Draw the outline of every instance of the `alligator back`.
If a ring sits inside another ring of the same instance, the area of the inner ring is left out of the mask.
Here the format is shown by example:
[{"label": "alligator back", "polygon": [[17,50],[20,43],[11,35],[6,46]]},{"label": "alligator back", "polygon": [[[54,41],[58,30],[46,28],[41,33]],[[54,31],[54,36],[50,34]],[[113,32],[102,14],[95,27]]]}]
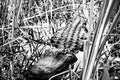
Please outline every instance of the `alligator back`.
[{"label": "alligator back", "polygon": [[84,38],[86,37],[82,38],[83,35],[81,35],[81,31],[84,30],[87,34],[88,31],[86,27],[85,28],[86,24],[84,18],[78,16],[77,18],[76,16],[75,20],[74,18],[70,25],[66,26],[66,28],[61,31],[60,31],[54,35],[51,39],[51,42],[53,45],[54,46],[57,48],[64,48],[62,49],[71,51],[76,49],[83,50],[83,41],[81,40],[86,39]]}]

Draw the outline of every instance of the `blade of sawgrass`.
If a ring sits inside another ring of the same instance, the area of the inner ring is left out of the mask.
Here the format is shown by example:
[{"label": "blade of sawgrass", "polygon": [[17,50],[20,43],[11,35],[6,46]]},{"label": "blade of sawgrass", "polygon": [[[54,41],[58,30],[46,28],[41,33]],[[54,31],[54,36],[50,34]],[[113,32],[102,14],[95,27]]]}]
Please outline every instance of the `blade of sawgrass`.
[{"label": "blade of sawgrass", "polygon": [[[16,25],[16,9],[14,9],[13,17],[13,21],[12,32],[12,39],[14,39],[14,29]],[[17,4],[17,0],[15,0],[15,5],[14,3],[15,7]]]},{"label": "blade of sawgrass", "polygon": [[10,74],[10,78],[13,80],[14,80],[13,73],[14,67],[13,69],[14,64],[13,66],[12,61],[10,61],[10,72],[11,70]]},{"label": "blade of sawgrass", "polygon": [[[90,47],[91,49],[90,44],[91,41],[90,40],[92,31],[93,23],[93,12],[94,4],[94,0],[91,0],[90,3],[90,17],[88,17],[88,22],[89,26],[88,31],[89,29],[88,34],[88,40],[86,41],[84,47],[85,45],[84,50],[84,57],[83,55],[84,59],[83,57],[84,61],[84,66],[83,64],[84,68],[83,71],[84,69],[82,77],[83,79],[84,80],[86,76],[85,77],[86,73],[85,75],[86,68],[85,70],[86,66],[85,66],[87,58],[90,53]],[[86,2],[86,0],[85,1],[83,0],[83,4],[87,3]]]},{"label": "blade of sawgrass", "polygon": [[48,79],[51,80],[56,77],[64,74],[69,72],[69,70],[65,71],[64,71],[53,76]]},{"label": "blade of sawgrass", "polygon": [[81,77],[77,74],[77,73],[72,70],[72,72],[75,76],[76,78],[77,76],[77,79]]},{"label": "blade of sawgrass", "polygon": [[52,14],[53,9],[52,11],[53,7],[53,5],[52,0],[49,0],[50,4],[51,4],[50,8],[51,18],[52,20],[52,16],[53,12]]},{"label": "blade of sawgrass", "polygon": [[0,47],[13,43],[15,41],[21,39],[19,40],[24,40],[22,39],[24,35],[22,36],[20,36],[15,39],[12,40],[6,43],[1,46]]},{"label": "blade of sawgrass", "polygon": [[15,33],[15,29],[13,28],[18,27],[18,23],[20,12],[22,5],[23,0],[17,0],[19,1],[15,0],[15,6],[16,6],[14,10],[13,19],[14,17],[13,21],[12,32],[12,39],[14,39]]},{"label": "blade of sawgrass", "polygon": [[79,63],[75,69],[74,72],[78,72],[77,71],[80,66],[81,61],[80,63],[79,61]]},{"label": "blade of sawgrass", "polygon": [[[12,71],[8,74],[10,75],[12,80],[15,78],[12,76],[13,74],[13,65],[14,67],[13,63],[12,65],[13,61],[8,62],[10,63],[10,71]],[[11,44],[9,44],[9,46],[11,54],[14,54],[12,48]]]},{"label": "blade of sawgrass", "polygon": [[21,11],[23,0],[17,0],[19,1],[17,10],[17,14],[16,21],[20,20],[19,19],[19,16]]},{"label": "blade of sawgrass", "polygon": [[42,31],[40,30],[42,29],[37,28],[38,36],[38,41],[41,37],[40,36]]},{"label": "blade of sawgrass", "polygon": [[[112,24],[110,27],[108,34],[104,39],[97,54],[98,54],[99,56],[102,51],[107,40],[109,35],[113,29],[115,27],[120,14],[120,8],[119,10],[115,16]],[[99,58],[96,63],[97,65],[99,60]]]},{"label": "blade of sawgrass", "polygon": [[52,34],[51,30],[53,27],[52,25],[51,27],[51,22],[53,15],[52,17],[53,13],[52,10],[53,12],[52,8],[53,10],[53,5],[52,0],[49,0],[50,4],[50,14],[52,14],[48,16],[50,16],[49,23],[50,21],[49,28],[49,34],[51,34],[52,36],[53,32]]},{"label": "blade of sawgrass", "polygon": [[76,1],[72,0],[73,8],[74,10],[75,8],[75,2]]},{"label": "blade of sawgrass", "polygon": [[[88,36],[87,41],[83,44],[86,44],[84,46],[84,50],[83,63],[84,61],[83,68],[83,72],[82,79],[84,80],[86,76],[85,71],[86,73],[86,68],[85,63],[86,65],[87,58],[89,54],[90,48],[90,42],[91,34],[92,30],[91,30],[93,26],[92,25],[93,20],[92,22],[93,16],[92,17],[93,13],[93,7],[94,3],[93,5],[93,0],[91,0],[90,5],[90,17],[88,18],[89,26],[88,31],[89,29],[88,34]],[[84,1],[84,3],[85,3],[85,2]]]},{"label": "blade of sawgrass", "polygon": [[72,80],[72,72],[71,65],[69,65],[69,79]]},{"label": "blade of sawgrass", "polygon": [[[104,5],[102,9],[103,11],[100,12],[100,14],[99,14],[99,20],[98,20],[97,26],[96,26],[96,32],[95,33],[97,33],[98,28],[101,23],[100,22],[101,22],[104,15],[104,12],[106,8],[105,5],[106,5],[106,3],[103,4]],[[95,40],[96,34],[94,35],[93,41],[92,41],[93,42],[91,47],[90,50],[87,50],[88,51],[88,57],[92,56],[90,55],[90,51],[93,49],[93,46],[95,41],[94,41]],[[86,74],[85,74],[86,71],[88,66],[86,66],[87,63],[85,64],[85,67],[84,67],[85,68],[83,72],[83,78],[85,78],[86,77]],[[88,36],[88,39],[90,39],[91,34],[90,33],[88,34],[89,36]],[[91,4],[93,4],[93,2],[91,1]],[[89,45],[89,43],[86,42],[86,44],[88,44]],[[92,17],[92,13],[91,13],[91,17]],[[91,9],[92,9],[92,6],[91,6]],[[89,42],[90,40],[88,40]],[[91,20],[91,19],[88,19]],[[91,11],[92,12],[92,11]],[[102,15],[102,16],[101,15]],[[89,21],[90,22],[90,21]]]},{"label": "blade of sawgrass", "polygon": [[[48,1],[46,3],[45,0],[42,1],[44,1],[45,11],[46,18],[48,26],[49,26],[49,20],[47,11],[47,7]],[[48,4],[48,6],[49,6],[49,5]],[[51,10],[50,11],[51,13]]]},{"label": "blade of sawgrass", "polygon": [[[108,22],[108,20],[106,20],[108,16],[108,14],[109,14],[112,4],[113,1],[110,1],[107,10],[106,10],[106,13],[102,23],[103,22],[100,29],[99,34],[97,33],[97,35],[98,37],[97,37],[98,38],[97,41],[95,41],[96,42],[96,46],[94,46],[92,49],[94,49],[94,50],[92,50],[92,53],[90,53],[91,54],[91,56],[89,56],[88,60],[87,60],[88,67],[87,67],[88,69],[86,70],[87,72],[86,72],[86,75],[87,77],[85,78],[85,80],[89,80],[91,76],[91,74],[93,69],[93,65],[94,65],[95,59],[97,55],[97,52],[99,47],[98,45],[100,44],[101,36],[102,35],[102,32],[105,26],[106,22]],[[92,54],[94,52],[94,54]],[[92,61],[90,62],[90,61]],[[91,63],[91,64],[90,64]]]},{"label": "blade of sawgrass", "polygon": [[[5,28],[7,24],[6,22],[7,16],[6,18],[7,14],[7,8],[8,4],[7,0],[6,0],[2,2],[1,0],[1,6],[4,6],[2,7],[1,8],[1,14],[2,12],[1,19],[2,21],[0,21],[4,24],[1,25],[2,29],[2,34],[1,32],[2,36],[3,42],[2,41],[3,45],[5,41],[4,36],[5,38],[4,28]],[[4,14],[3,15],[3,13],[4,13]],[[2,19],[2,18],[3,18],[4,19]]]},{"label": "blade of sawgrass", "polygon": [[[51,10],[49,10],[47,11],[42,13],[31,17],[25,18],[24,17],[23,21],[31,19],[35,17],[37,17],[45,14],[49,12],[51,12]],[[52,8],[52,12],[56,11],[60,9],[68,7],[72,5],[73,4],[68,4],[70,5],[67,5],[53,9]],[[77,4],[75,5],[79,5],[81,4]]]},{"label": "blade of sawgrass", "polygon": [[28,12],[28,16],[30,16],[30,11],[34,4],[35,3],[37,2],[34,0],[27,0],[29,1],[28,4],[29,2],[28,7],[29,7]]}]

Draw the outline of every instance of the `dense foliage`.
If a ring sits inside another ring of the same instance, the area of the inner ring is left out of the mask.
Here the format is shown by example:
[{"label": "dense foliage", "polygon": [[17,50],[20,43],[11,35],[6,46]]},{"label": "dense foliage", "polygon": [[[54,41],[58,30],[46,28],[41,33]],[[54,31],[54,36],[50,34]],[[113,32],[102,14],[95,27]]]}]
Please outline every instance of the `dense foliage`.
[{"label": "dense foliage", "polygon": [[[79,16],[83,17],[87,24],[88,32],[92,31],[90,32],[92,33],[87,35],[91,35],[90,40],[91,44],[92,42],[94,33],[98,22],[100,11],[102,7],[104,1],[102,0],[94,0],[94,4],[92,17],[90,17],[91,7],[90,2],[89,0],[85,0],[87,2],[83,4],[84,0],[4,0],[0,0],[0,79],[7,80],[21,80],[19,79],[25,80],[24,74],[27,69],[38,60],[43,53],[47,53],[44,51],[49,47],[47,47],[42,44],[49,44],[51,38],[58,32],[64,29],[65,27],[70,25],[76,16],[80,15]],[[112,80],[113,78],[117,76],[120,80],[120,74],[119,70],[120,64],[119,66],[120,58],[120,29],[120,21],[118,20],[117,24],[112,31],[112,32],[107,40],[107,42],[105,46],[105,50],[103,52],[102,57],[100,54],[99,71],[99,78],[101,78],[101,74],[103,73],[103,64],[107,63],[110,66],[109,71]],[[115,15],[119,9],[119,3],[117,3],[115,8],[113,12],[108,25],[110,26],[112,23]],[[81,75],[81,70],[77,72],[76,73],[76,74]],[[104,36],[108,34],[103,34]],[[92,22],[91,20],[90,18],[92,18]],[[115,74],[114,76],[111,74]],[[89,27],[92,26],[91,28]]]}]

